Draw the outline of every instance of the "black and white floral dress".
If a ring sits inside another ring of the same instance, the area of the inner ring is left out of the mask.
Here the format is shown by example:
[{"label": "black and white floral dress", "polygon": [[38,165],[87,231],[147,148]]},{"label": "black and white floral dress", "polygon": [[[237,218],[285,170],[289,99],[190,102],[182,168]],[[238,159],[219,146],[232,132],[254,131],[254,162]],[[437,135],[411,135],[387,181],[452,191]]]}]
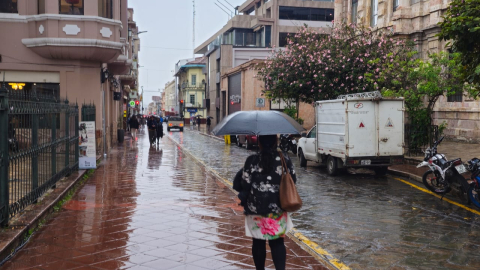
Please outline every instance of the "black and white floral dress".
[{"label": "black and white floral dress", "polygon": [[[274,240],[285,235],[293,226],[290,216],[287,212],[281,209],[279,195],[279,188],[281,180],[282,170],[282,165],[279,153],[275,154],[275,162],[273,170],[267,174],[262,173],[263,169],[259,165],[260,159],[260,155],[253,155],[247,158],[243,169],[242,184],[242,189],[246,194],[247,199],[244,207],[246,216],[245,221],[246,236],[252,237],[258,239]],[[292,163],[288,155],[284,154],[285,160],[287,164],[287,168],[293,179],[296,183],[296,174]]]}]

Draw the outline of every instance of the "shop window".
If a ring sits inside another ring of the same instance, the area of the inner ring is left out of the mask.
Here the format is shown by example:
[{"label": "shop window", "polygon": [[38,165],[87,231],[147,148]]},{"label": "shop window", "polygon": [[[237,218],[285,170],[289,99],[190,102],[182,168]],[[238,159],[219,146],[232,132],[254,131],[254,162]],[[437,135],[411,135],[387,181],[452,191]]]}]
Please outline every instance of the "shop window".
[{"label": "shop window", "polygon": [[463,91],[459,91],[454,94],[447,97],[447,102],[462,102],[463,100]]},{"label": "shop window", "polygon": [[283,6],[279,6],[279,19],[286,20],[293,20],[316,21],[332,21],[334,18],[334,9],[312,8],[295,7]]},{"label": "shop window", "polygon": [[371,19],[370,23],[372,27],[376,26],[377,25],[378,13],[378,0],[371,0]]},{"label": "shop window", "polygon": [[45,0],[38,0],[38,14],[45,14]]},{"label": "shop window", "polygon": [[17,4],[17,0],[0,0],[0,13],[18,13]]},{"label": "shop window", "polygon": [[357,22],[358,3],[358,0],[352,0],[352,10],[351,8],[352,12],[351,14],[352,18],[352,23],[356,24]]},{"label": "shop window", "polygon": [[84,0],[59,0],[59,12],[60,14],[79,15],[84,15]]},{"label": "shop window", "polygon": [[98,5],[99,17],[113,19],[113,3],[112,5],[113,0],[98,0]]}]

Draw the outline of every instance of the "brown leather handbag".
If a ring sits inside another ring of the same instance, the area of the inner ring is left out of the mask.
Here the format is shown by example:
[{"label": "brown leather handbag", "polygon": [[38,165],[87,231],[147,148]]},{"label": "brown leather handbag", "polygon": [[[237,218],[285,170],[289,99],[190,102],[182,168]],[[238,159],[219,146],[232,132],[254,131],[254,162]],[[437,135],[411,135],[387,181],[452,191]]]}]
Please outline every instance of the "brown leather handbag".
[{"label": "brown leather handbag", "polygon": [[298,193],[294,182],[289,172],[288,171],[286,162],[283,153],[279,152],[281,158],[282,166],[282,173],[280,186],[279,191],[280,203],[282,209],[288,212],[294,212],[298,210],[302,207],[302,201]]}]

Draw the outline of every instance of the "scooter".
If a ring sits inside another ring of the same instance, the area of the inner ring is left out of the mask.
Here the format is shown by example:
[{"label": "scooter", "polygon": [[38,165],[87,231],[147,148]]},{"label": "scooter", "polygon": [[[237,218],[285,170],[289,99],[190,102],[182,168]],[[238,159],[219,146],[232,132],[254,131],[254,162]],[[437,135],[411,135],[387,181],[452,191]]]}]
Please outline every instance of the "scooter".
[{"label": "scooter", "polygon": [[433,146],[425,151],[424,161],[417,165],[417,168],[428,167],[429,169],[422,177],[423,184],[431,191],[442,196],[451,191],[452,186],[456,188],[459,192],[459,197],[462,202],[467,203],[471,203],[467,193],[469,186],[467,181],[461,174],[467,172],[467,169],[459,158],[448,161],[445,155],[437,153],[437,148],[444,138],[443,136],[439,141],[435,142]]},{"label": "scooter", "polygon": [[293,135],[285,134],[281,134],[280,137],[280,148],[283,152],[287,152],[290,150],[295,154],[297,154],[297,142],[294,136]]},{"label": "scooter", "polygon": [[468,193],[469,198],[474,205],[479,208],[480,208],[480,159],[476,158],[474,158],[469,161],[468,162],[468,170],[472,173],[471,178],[471,182],[469,186]]}]

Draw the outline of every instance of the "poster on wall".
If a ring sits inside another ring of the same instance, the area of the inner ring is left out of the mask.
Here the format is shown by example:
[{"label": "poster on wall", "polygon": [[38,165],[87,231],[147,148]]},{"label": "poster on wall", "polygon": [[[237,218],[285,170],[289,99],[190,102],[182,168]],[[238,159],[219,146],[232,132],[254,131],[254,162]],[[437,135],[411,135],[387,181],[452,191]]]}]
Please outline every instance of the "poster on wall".
[{"label": "poster on wall", "polygon": [[96,148],[95,141],[96,143],[95,134],[95,121],[88,121],[86,122],[80,122],[79,127],[79,169],[96,169]]}]

